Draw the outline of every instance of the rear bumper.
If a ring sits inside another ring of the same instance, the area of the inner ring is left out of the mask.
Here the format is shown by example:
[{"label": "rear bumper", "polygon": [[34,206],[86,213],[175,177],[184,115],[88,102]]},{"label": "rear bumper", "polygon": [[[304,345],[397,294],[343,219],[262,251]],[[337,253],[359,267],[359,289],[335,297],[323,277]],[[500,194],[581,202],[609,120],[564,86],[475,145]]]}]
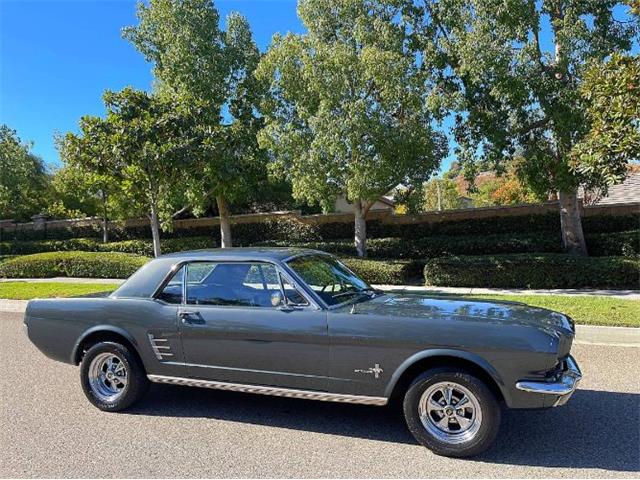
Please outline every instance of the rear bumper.
[{"label": "rear bumper", "polygon": [[524,380],[516,382],[516,389],[530,393],[553,396],[553,401],[549,403],[545,402],[545,406],[559,406],[564,404],[570,399],[582,377],[581,372],[574,358],[569,355],[564,362],[564,367],[560,375],[552,381],[532,381]]}]

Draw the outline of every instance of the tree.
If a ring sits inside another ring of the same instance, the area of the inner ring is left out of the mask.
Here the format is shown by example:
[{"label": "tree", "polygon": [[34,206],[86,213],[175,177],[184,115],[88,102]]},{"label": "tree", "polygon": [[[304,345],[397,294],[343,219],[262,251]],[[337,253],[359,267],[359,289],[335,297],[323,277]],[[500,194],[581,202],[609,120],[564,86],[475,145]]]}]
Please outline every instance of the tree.
[{"label": "tree", "polygon": [[[82,136],[67,135],[64,141],[63,156],[95,176],[97,181],[116,179],[132,208],[143,208],[149,216],[155,256],[161,255],[160,240],[161,225],[168,226],[175,208],[176,193],[182,184],[181,180],[186,160],[192,147],[193,121],[189,113],[182,110],[179,105],[141,91],[126,88],[120,92],[105,91],[104,100],[107,110],[106,118],[84,117],[81,121]],[[108,184],[101,184],[106,193]]]},{"label": "tree", "polygon": [[630,162],[634,160],[640,160],[640,57],[614,54],[608,61],[591,65],[586,72],[581,89],[581,94],[586,104],[586,116],[589,122],[589,131],[576,146],[573,153],[572,166],[578,173],[591,179],[590,183],[604,194],[609,186],[622,182],[626,176]]},{"label": "tree", "polygon": [[0,218],[11,219],[18,221],[29,221],[31,216],[41,212],[46,206],[48,199],[49,180],[44,162],[30,151],[32,146],[21,141],[16,132],[6,125],[0,125]]},{"label": "tree", "polygon": [[[407,10],[414,19],[414,38],[434,65],[441,66],[440,88],[456,111],[454,133],[458,146],[458,160],[471,170],[480,162],[495,167],[519,154],[526,159],[518,171],[537,194],[558,191],[562,235],[566,252],[576,254],[586,254],[577,194],[578,186],[590,182],[590,177],[570,165],[576,146],[588,131],[587,110],[580,94],[586,68],[593,61],[599,61],[616,52],[628,51],[638,27],[634,22],[619,21],[613,14],[618,2],[611,0],[520,0],[498,1],[472,0],[427,0],[421,7],[410,1]],[[541,37],[543,31],[549,31],[551,48],[547,49]]]},{"label": "tree", "polygon": [[457,189],[455,181],[447,178],[435,178],[430,180],[424,185],[423,202],[422,207],[424,211],[439,211],[460,208],[462,205],[461,196]]},{"label": "tree", "polygon": [[364,0],[329,2],[318,0],[304,0],[299,3],[298,12],[307,30],[305,35],[275,36],[257,71],[258,78],[269,82],[270,90],[262,105],[266,125],[259,135],[260,144],[269,149],[273,157],[272,172],[283,174],[292,182],[294,198],[330,209],[336,196],[343,193],[355,209],[355,245],[359,256],[366,255],[366,214],[376,200],[398,184],[419,185],[430,176],[446,153],[446,141],[431,125],[433,118],[428,105],[429,75],[421,66],[421,60],[406,44],[407,31],[398,8],[394,4]]},{"label": "tree", "polygon": [[211,198],[215,199],[220,217],[221,247],[232,246],[229,203],[243,198],[263,172],[265,157],[258,147],[256,134],[261,125],[256,109],[261,87],[253,75],[260,57],[247,21],[238,14],[231,14],[227,19],[227,31],[219,28],[219,15],[211,0],[151,0],[148,5],[138,4],[139,26],[126,28],[124,34],[154,65],[154,74],[159,79],[158,89],[160,94],[176,99],[183,107],[197,111],[199,135],[197,148],[192,151],[190,171],[187,193],[196,213],[202,212]]},{"label": "tree", "polygon": [[56,145],[64,165],[53,173],[51,184],[55,201],[48,206],[47,213],[57,218],[75,218],[83,216],[100,216],[102,221],[102,239],[104,244],[109,241],[108,221],[117,218],[122,219],[143,214],[132,207],[123,194],[118,177],[88,169],[86,165],[92,165],[93,159],[111,155],[111,146],[106,138],[91,138],[92,131],[87,122],[93,117],[84,117],[81,121],[81,135],[70,133],[56,138]]}]

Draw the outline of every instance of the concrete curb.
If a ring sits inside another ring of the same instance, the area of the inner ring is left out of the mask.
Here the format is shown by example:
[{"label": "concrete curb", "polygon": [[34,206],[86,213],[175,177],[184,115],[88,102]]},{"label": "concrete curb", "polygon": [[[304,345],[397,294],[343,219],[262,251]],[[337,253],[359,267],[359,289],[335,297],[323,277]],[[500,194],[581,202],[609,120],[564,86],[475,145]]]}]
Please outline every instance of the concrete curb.
[{"label": "concrete curb", "polygon": [[[574,343],[579,344],[607,345],[611,346],[630,347],[635,347],[640,348],[640,328],[624,327],[592,326],[588,325],[576,325],[576,338]],[[28,301],[24,300],[16,300],[0,299],[0,312],[22,313],[25,311]]]}]

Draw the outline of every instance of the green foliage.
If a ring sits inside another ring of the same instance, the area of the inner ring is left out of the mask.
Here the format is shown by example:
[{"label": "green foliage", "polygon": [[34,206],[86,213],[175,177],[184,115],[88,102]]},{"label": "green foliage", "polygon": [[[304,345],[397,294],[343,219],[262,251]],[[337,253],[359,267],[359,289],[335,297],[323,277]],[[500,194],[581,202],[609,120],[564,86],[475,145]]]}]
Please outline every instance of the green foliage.
[{"label": "green foliage", "polygon": [[640,255],[640,230],[630,230],[630,231],[607,233],[588,234],[586,238],[588,250],[592,256],[620,256],[631,257]]},{"label": "green foliage", "polygon": [[470,256],[458,256],[435,258],[427,261],[424,268],[425,285],[499,288],[596,288],[637,289],[639,284],[640,266],[640,258],[608,257],[581,257],[559,254],[518,254],[514,255]]},{"label": "green foliage", "polygon": [[[396,4],[366,1],[358,2],[327,2],[323,0],[300,1],[298,11],[308,33],[274,36],[271,48],[263,58],[257,71],[258,78],[269,83],[269,93],[261,104],[267,126],[259,134],[259,143],[273,154],[272,173],[285,176],[292,181],[294,198],[331,210],[335,197],[343,193],[354,205],[359,217],[366,213],[375,200],[398,184],[419,185],[430,176],[446,153],[446,139],[432,127],[433,116],[426,99],[432,87],[429,70],[421,68],[420,56],[406,46],[406,25]],[[364,246],[364,237],[358,239]]]},{"label": "green foliage", "polygon": [[[513,253],[530,253],[539,252],[558,253],[562,251],[562,242],[559,234],[551,234],[547,232],[530,232],[532,233],[494,234],[467,236],[436,236],[416,238],[373,238],[368,241],[368,258],[408,258],[412,259],[429,258],[451,255],[479,255]],[[632,256],[640,254],[640,230],[587,235],[587,244],[593,256]],[[335,254],[352,256],[356,254],[353,243],[348,240],[339,240],[320,242],[309,242],[293,243],[289,241],[272,241],[259,242],[257,245],[270,246],[294,246],[315,249]]]},{"label": "green foliage", "polygon": [[69,277],[114,278],[127,278],[148,261],[147,257],[118,253],[72,252],[49,252],[12,258],[0,264],[0,277],[15,278],[44,278],[60,276]]},{"label": "green foliage", "polygon": [[48,198],[49,181],[46,172],[45,165],[41,159],[30,152],[31,145],[22,143],[16,132],[5,125],[0,125],[0,219],[13,219],[17,221],[30,221],[32,215],[39,213],[45,208]]},{"label": "green foliage", "polygon": [[419,282],[421,272],[424,262],[405,260],[395,260],[391,259],[383,260],[375,260],[356,258],[341,258],[340,260],[353,271],[370,284],[400,285],[415,284]]},{"label": "green foliage", "polygon": [[447,178],[435,178],[428,181],[424,186],[424,197],[422,211],[437,211],[461,208],[463,205],[455,181]]},{"label": "green foliage", "polygon": [[219,27],[219,14],[210,0],[153,0],[146,4],[140,3],[138,7],[139,25],[125,29],[123,33],[153,65],[160,95],[171,99],[195,114],[197,121],[192,132],[194,146],[190,154],[190,162],[181,186],[194,212],[200,215],[216,201],[223,224],[227,225],[227,202],[244,199],[264,175],[265,154],[258,147],[256,136],[262,120],[255,110],[263,88],[253,75],[260,58],[259,51],[252,37],[249,25],[245,18],[235,12],[226,18],[226,32]]},{"label": "green foliage", "polygon": [[[637,32],[636,22],[620,22],[614,19],[614,9],[623,2],[612,0],[561,0],[493,2],[482,0],[426,1],[425,8],[410,8],[415,20],[415,36],[435,66],[443,64],[450,68],[441,69],[443,89],[452,107],[464,114],[457,115],[454,132],[458,146],[458,160],[468,166],[478,160],[490,165],[496,165],[519,154],[526,160],[519,169],[533,189],[542,194],[551,191],[573,191],[580,183],[589,180],[570,168],[571,151],[587,130],[587,112],[579,90],[584,81],[586,66],[616,52],[629,51]],[[539,38],[547,20],[550,27],[549,42],[542,42]]]},{"label": "green foliage", "polygon": [[606,191],[607,187],[623,181],[627,172],[627,165],[632,161],[640,159],[640,56],[621,55],[616,53],[605,63],[595,62],[587,69],[581,89],[581,93],[586,105],[586,116],[590,126],[589,131],[576,147],[574,152],[572,166],[579,173],[591,178],[590,184],[601,187]]}]

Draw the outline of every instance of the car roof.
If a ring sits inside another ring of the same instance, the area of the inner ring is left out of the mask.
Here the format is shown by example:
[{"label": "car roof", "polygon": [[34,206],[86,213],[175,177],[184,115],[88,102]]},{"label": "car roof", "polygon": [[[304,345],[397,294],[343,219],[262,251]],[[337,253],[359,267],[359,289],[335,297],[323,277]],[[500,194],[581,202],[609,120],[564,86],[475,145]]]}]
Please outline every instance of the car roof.
[{"label": "car roof", "polygon": [[232,248],[204,249],[202,250],[184,251],[165,255],[157,258],[175,259],[179,261],[203,260],[222,261],[281,261],[294,256],[310,254],[324,254],[324,252],[312,249],[291,247],[236,247]]},{"label": "car roof", "polygon": [[326,254],[320,251],[302,248],[286,248],[267,247],[263,248],[236,248],[212,249],[178,252],[160,256],[148,262],[124,282],[111,296],[116,298],[121,297],[148,298],[153,294],[170,272],[174,270],[176,264],[193,261],[227,261],[248,262],[259,261],[280,262],[294,256],[312,254]]}]

